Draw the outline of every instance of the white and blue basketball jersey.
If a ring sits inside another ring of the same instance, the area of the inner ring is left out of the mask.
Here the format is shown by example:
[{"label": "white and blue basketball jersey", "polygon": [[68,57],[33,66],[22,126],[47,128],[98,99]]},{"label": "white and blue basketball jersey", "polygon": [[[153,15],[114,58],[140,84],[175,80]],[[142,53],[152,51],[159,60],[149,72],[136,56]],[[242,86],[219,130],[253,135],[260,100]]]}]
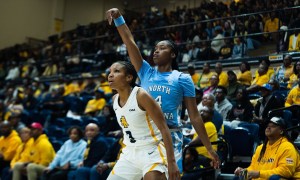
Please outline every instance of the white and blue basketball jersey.
[{"label": "white and blue basketball jersey", "polygon": [[183,97],[195,97],[195,88],[191,78],[189,74],[184,74],[174,69],[172,72],[160,72],[155,68],[151,67],[144,59],[143,64],[141,68],[138,73],[141,83],[141,87],[147,91],[157,102],[161,107],[168,125],[171,128],[181,127],[180,116],[181,112],[181,108]]},{"label": "white and blue basketball jersey", "polygon": [[162,136],[159,130],[152,119],[148,115],[145,111],[139,108],[136,95],[140,87],[134,87],[127,101],[123,107],[119,107],[119,94],[117,94],[114,100],[113,105],[114,110],[115,110],[118,122],[123,131],[124,137],[123,143],[127,146],[139,146],[153,144],[158,144],[162,140]]}]

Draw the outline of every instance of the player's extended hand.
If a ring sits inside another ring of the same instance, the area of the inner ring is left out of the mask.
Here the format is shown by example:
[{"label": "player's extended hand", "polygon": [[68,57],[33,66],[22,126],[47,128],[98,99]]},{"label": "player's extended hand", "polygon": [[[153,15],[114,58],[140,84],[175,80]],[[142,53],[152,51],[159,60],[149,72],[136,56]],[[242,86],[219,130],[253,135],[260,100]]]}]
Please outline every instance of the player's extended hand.
[{"label": "player's extended hand", "polygon": [[121,17],[121,14],[119,10],[120,9],[115,8],[111,8],[113,9],[109,9],[106,13],[106,16],[108,20],[110,26],[112,24],[112,20],[118,18],[120,15]]},{"label": "player's extended hand", "polygon": [[212,159],[211,165],[216,169],[219,168],[220,162],[220,160],[218,155],[213,149],[212,151],[208,151],[209,154]]},{"label": "player's extended hand", "polygon": [[181,179],[180,177],[180,173],[177,165],[175,161],[171,163],[169,161],[168,164],[168,168],[169,180],[177,180]]}]

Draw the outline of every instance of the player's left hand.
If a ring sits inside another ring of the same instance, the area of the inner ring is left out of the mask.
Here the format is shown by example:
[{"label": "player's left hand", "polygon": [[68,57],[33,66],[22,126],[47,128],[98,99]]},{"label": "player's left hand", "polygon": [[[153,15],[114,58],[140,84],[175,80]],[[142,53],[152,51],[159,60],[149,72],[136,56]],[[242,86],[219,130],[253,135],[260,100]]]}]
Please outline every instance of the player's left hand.
[{"label": "player's left hand", "polygon": [[218,169],[220,164],[220,160],[218,155],[213,149],[212,151],[208,151],[209,154],[212,159],[211,165],[216,169]]},{"label": "player's left hand", "polygon": [[180,178],[180,173],[177,165],[175,161],[171,163],[169,161],[168,166],[168,168],[169,180],[179,180]]}]

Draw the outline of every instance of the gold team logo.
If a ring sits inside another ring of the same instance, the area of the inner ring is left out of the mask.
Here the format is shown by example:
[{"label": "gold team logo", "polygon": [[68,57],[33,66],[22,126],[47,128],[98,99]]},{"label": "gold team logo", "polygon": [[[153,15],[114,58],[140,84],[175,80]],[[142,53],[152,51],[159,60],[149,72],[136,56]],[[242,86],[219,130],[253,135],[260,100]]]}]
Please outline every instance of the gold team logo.
[{"label": "gold team logo", "polygon": [[129,124],[127,122],[125,117],[123,116],[121,116],[120,121],[121,125],[125,128],[128,128]]}]

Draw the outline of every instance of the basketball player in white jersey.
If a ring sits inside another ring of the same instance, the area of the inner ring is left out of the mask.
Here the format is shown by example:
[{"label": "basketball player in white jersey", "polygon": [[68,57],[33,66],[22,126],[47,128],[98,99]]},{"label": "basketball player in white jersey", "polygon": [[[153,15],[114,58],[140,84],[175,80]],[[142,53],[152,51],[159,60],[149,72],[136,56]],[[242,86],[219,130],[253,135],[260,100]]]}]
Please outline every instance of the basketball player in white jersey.
[{"label": "basketball player in white jersey", "polygon": [[133,180],[139,180],[142,178],[146,180],[169,179],[175,180],[180,178],[179,170],[176,164],[170,132],[167,125],[160,107],[150,95],[141,88],[135,86],[135,82],[137,74],[132,64],[124,61],[120,61],[113,64],[110,68],[108,79],[110,87],[118,92],[113,98],[113,107],[116,113],[118,122],[122,128],[124,139],[123,143],[127,146],[122,151],[120,158],[114,167],[108,178],[110,180],[120,180],[124,179]]}]

